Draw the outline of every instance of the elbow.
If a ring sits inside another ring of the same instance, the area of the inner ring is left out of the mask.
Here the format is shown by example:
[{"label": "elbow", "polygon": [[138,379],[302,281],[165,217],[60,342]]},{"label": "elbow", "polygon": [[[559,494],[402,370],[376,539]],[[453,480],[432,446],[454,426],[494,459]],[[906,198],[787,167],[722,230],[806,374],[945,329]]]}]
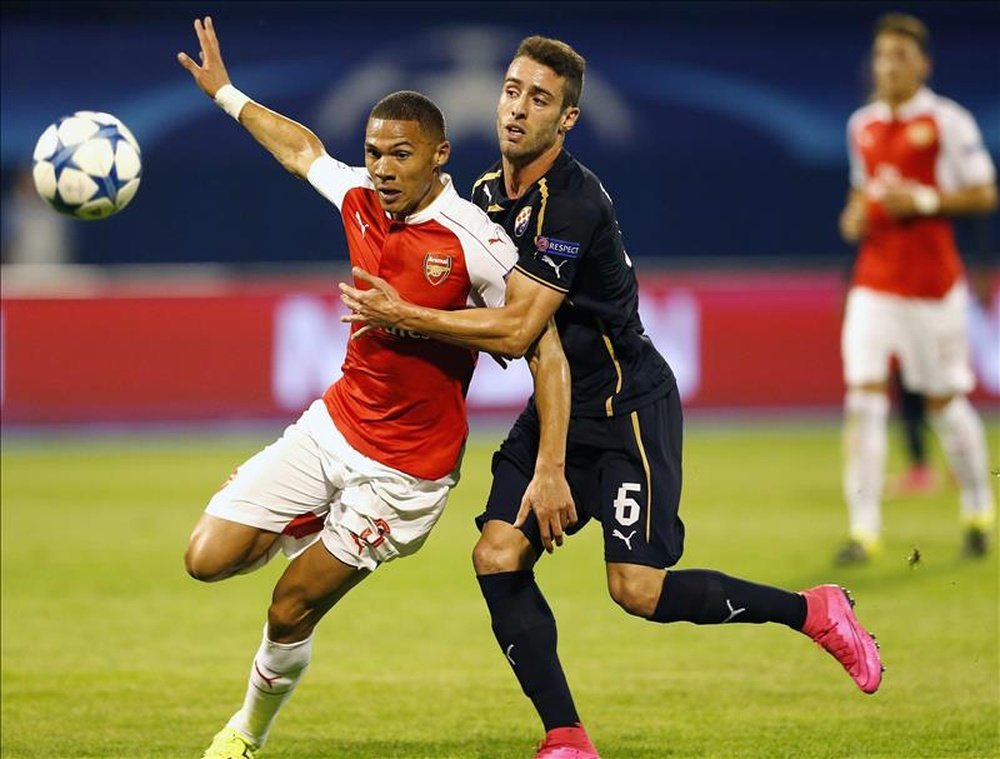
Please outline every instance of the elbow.
[{"label": "elbow", "polygon": [[280,160],[285,169],[300,179],[305,179],[313,163],[324,154],[325,150],[322,143],[316,135],[310,133],[304,137],[301,144],[291,151],[289,155]]},{"label": "elbow", "polygon": [[504,356],[508,358],[515,359],[523,358],[528,355],[535,341],[535,337],[529,334],[526,334],[524,330],[517,330],[514,334],[510,335],[504,342],[502,351]]}]

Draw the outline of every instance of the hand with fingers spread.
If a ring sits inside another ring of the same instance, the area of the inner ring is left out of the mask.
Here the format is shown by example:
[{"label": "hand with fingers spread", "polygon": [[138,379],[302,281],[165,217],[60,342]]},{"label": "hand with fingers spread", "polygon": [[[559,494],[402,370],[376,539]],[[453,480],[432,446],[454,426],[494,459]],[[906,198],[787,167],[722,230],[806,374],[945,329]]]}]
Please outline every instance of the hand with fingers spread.
[{"label": "hand with fingers spread", "polygon": [[194,29],[200,45],[199,57],[201,64],[197,63],[184,52],[179,52],[176,59],[192,76],[199,87],[205,94],[214,99],[218,91],[224,86],[230,83],[230,79],[222,59],[218,40],[211,17],[205,17],[204,20],[198,19],[194,20]]},{"label": "hand with fingers spread", "polygon": [[577,523],[577,515],[575,505],[567,482],[562,467],[536,467],[535,473],[525,492],[513,527],[519,528],[524,524],[531,512],[535,513],[544,549],[551,554],[556,546],[562,546],[565,529]]},{"label": "hand with fingers spread", "polygon": [[352,272],[356,279],[371,285],[370,289],[361,289],[342,282],[339,286],[342,300],[353,312],[342,317],[342,321],[350,323],[362,323],[371,326],[386,328],[396,327],[405,315],[408,304],[387,281],[358,267],[353,267]]}]

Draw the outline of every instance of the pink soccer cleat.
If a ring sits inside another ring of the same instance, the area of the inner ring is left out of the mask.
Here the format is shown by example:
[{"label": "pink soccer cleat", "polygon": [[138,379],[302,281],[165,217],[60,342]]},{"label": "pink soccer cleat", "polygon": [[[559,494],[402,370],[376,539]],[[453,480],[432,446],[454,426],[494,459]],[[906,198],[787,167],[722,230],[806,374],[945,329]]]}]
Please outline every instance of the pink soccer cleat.
[{"label": "pink soccer cleat", "polygon": [[819,586],[800,592],[807,602],[807,616],[802,631],[839,661],[862,691],[869,694],[873,693],[880,687],[883,669],[876,639],[860,624],[853,611],[854,602],[846,589],[834,584]]},{"label": "pink soccer cleat", "polygon": [[596,749],[591,742],[585,730],[578,722],[576,726],[555,728],[547,732],[546,736],[539,746],[534,759],[600,759]]}]

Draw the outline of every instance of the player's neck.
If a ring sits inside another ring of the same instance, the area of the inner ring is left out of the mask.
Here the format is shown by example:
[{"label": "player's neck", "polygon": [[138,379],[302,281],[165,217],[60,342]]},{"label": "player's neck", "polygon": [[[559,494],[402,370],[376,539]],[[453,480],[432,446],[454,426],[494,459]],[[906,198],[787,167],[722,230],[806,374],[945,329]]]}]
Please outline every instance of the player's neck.
[{"label": "player's neck", "polygon": [[902,106],[914,98],[920,90],[923,85],[919,84],[916,88],[902,92],[894,93],[891,95],[883,95],[881,98],[890,108],[894,113]]},{"label": "player's neck", "polygon": [[435,201],[445,189],[445,184],[442,180],[440,174],[436,174],[434,180],[430,185],[428,190],[415,206],[411,209],[400,213],[390,213],[390,217],[395,221],[404,222],[407,218],[423,211]]},{"label": "player's neck", "polygon": [[518,163],[502,156],[502,166],[506,193],[508,198],[515,199],[520,197],[552,167],[562,150],[564,141],[560,138],[539,155],[523,163]]}]

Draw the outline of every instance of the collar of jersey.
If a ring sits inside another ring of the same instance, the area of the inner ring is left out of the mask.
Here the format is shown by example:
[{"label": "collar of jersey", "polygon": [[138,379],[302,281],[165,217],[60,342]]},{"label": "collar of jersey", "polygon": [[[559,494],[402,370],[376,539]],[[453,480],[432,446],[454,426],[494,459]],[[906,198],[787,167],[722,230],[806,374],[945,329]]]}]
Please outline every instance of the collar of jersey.
[{"label": "collar of jersey", "polygon": [[449,174],[442,173],[440,180],[444,187],[442,191],[432,203],[420,211],[404,218],[403,223],[409,225],[421,224],[431,220],[451,204],[457,196],[457,192],[454,188],[452,180]]},{"label": "collar of jersey", "polygon": [[[895,112],[898,119],[905,120],[912,118],[922,113],[926,113],[932,109],[934,98],[933,92],[928,87],[921,87],[911,98],[900,105]],[[891,118],[892,114],[890,106],[884,101],[879,101],[879,105],[882,111],[881,115],[886,118]]]}]

